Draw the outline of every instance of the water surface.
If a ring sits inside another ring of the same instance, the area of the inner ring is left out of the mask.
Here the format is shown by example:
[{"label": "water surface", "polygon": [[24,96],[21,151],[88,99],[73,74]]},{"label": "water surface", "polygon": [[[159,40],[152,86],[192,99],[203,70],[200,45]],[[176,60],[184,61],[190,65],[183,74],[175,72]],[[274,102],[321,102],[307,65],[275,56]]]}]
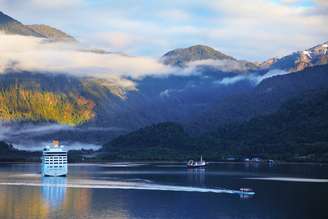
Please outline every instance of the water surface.
[{"label": "water surface", "polygon": [[[68,177],[55,178],[51,177],[41,177],[39,172],[40,168],[39,164],[0,164],[0,219],[77,218],[99,219],[106,218],[192,218],[215,218],[234,219],[245,218],[258,219],[309,218],[324,219],[328,218],[326,207],[328,200],[328,165],[290,164],[271,165],[263,164],[242,164],[212,163],[205,169],[186,169],[184,164],[178,163],[108,163],[106,164],[70,164]],[[238,190],[243,187],[251,188],[257,193],[253,196],[239,194]]]}]

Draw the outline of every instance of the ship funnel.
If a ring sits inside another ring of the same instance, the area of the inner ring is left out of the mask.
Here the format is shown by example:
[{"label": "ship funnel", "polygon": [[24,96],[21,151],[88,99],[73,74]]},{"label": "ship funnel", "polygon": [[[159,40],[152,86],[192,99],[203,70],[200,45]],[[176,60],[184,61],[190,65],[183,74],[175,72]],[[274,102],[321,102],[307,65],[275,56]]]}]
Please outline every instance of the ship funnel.
[{"label": "ship funnel", "polygon": [[53,140],[52,143],[54,147],[59,147],[60,143],[60,141],[58,140]]}]

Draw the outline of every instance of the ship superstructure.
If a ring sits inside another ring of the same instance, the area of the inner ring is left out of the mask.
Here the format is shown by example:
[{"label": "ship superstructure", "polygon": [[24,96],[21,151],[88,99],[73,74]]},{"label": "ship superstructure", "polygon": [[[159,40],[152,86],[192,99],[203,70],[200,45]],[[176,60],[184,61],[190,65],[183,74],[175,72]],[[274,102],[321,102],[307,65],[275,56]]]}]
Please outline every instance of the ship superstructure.
[{"label": "ship superstructure", "polygon": [[64,150],[63,146],[60,145],[59,141],[53,141],[53,144],[49,146],[46,146],[43,150],[41,161],[42,161],[41,166],[41,170],[42,176],[66,176],[67,174],[67,151]]}]

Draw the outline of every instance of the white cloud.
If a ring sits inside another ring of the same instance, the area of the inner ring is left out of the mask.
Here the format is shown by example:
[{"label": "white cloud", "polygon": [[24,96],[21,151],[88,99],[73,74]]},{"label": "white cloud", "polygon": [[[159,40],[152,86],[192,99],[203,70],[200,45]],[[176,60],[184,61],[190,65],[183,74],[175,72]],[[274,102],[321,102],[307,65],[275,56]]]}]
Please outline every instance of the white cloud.
[{"label": "white cloud", "polygon": [[2,54],[0,58],[0,70],[5,71],[7,67],[19,70],[36,71],[56,73],[56,72],[73,74],[79,76],[95,76],[101,78],[111,78],[115,76],[121,77],[128,76],[135,78],[139,78],[146,75],[157,74],[169,74],[173,69],[160,63],[155,59],[143,57],[134,57],[118,54],[105,54],[83,51],[80,45],[59,43],[48,43],[41,39],[30,37],[0,34],[0,53]]},{"label": "white cloud", "polygon": [[0,122],[0,140],[9,140],[13,138],[13,137],[31,135],[39,135],[51,133],[58,131],[69,130],[73,130],[73,127],[63,125],[55,124],[45,124],[37,125],[33,124],[15,125],[10,123],[6,123]]},{"label": "white cloud", "polygon": [[266,79],[277,76],[282,75],[288,74],[289,72],[281,70],[271,70],[266,73],[267,74],[262,75],[250,74],[240,75],[232,77],[227,77],[220,80],[213,82],[216,84],[229,86],[241,81],[247,81],[255,85],[257,85]]}]

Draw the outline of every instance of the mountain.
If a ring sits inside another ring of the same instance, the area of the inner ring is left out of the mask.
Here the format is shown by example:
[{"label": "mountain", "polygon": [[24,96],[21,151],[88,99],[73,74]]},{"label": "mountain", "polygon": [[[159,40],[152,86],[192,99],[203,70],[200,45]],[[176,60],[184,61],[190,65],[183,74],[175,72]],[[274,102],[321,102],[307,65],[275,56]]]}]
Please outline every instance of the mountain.
[{"label": "mountain", "polygon": [[328,42],[325,42],[325,43],[318,45],[306,50],[302,51],[295,52],[291,54],[278,59],[278,58],[271,59],[261,64],[260,66],[264,68],[279,69],[281,69],[293,72],[304,70],[305,68],[313,66],[327,64],[328,62]]},{"label": "mountain", "polygon": [[14,148],[13,145],[7,143],[3,141],[0,141],[0,162],[23,162],[30,161],[38,162],[40,158],[40,153],[38,152],[33,152],[21,151]]},{"label": "mountain", "polygon": [[203,45],[197,45],[186,48],[183,48],[175,49],[166,53],[162,56],[163,63],[170,65],[174,65],[181,66],[188,62],[195,61],[211,59],[216,60],[235,60],[234,58],[224,54],[210,47]]},{"label": "mountain", "polygon": [[[0,74],[0,100],[2,104],[0,106],[0,126],[5,123],[7,130],[12,130],[3,138],[13,143],[33,141],[47,141],[54,138],[70,141],[72,140],[93,143],[102,142],[104,138],[117,135],[133,128],[138,121],[132,116],[129,116],[125,105],[127,92],[133,92],[134,87],[122,87],[117,78],[100,79],[89,77],[85,78],[61,74],[53,74],[9,71],[4,74]],[[52,129],[54,124],[61,124],[63,130],[59,129]],[[44,129],[48,130],[47,132],[33,131],[34,127]],[[24,134],[27,130],[28,134]]]},{"label": "mountain", "polygon": [[234,157],[238,159],[257,157],[268,159],[288,160],[299,161],[328,161],[328,89],[311,92],[306,92],[301,96],[290,100],[281,105],[278,111],[269,115],[256,117],[244,123],[232,125],[231,124],[200,136],[192,136],[185,132],[183,127],[176,123],[162,123],[150,126],[116,138],[104,145],[103,150],[103,159],[144,160],[166,160],[184,160],[198,156],[202,153],[207,159],[216,160],[224,159],[227,157]]},{"label": "mountain", "polygon": [[2,12],[0,12],[0,31],[2,31],[7,34],[13,34],[17,35],[30,36],[42,38],[45,38],[56,41],[76,41],[73,37],[55,28],[51,27],[47,25],[25,25],[11,17],[7,15]]},{"label": "mountain", "polygon": [[[53,138],[58,138],[64,141],[76,141],[97,144],[102,144],[120,135],[135,131],[145,127],[168,122],[181,123],[186,134],[202,135],[227,125],[243,123],[260,116],[265,116],[276,112],[288,99],[300,97],[303,93],[313,90],[326,89],[328,77],[325,63],[326,45],[322,45],[311,48],[306,55],[309,59],[302,58],[303,62],[311,62],[313,66],[301,70],[296,74],[288,74],[284,71],[275,72],[270,70],[280,68],[288,70],[295,67],[295,57],[286,58],[286,66],[274,66],[283,63],[283,59],[272,59],[258,66],[253,63],[239,60],[203,45],[198,45],[187,48],[170,51],[162,56],[161,61],[166,64],[175,66],[176,74],[159,77],[155,74],[139,78],[119,77],[109,74],[104,78],[88,77],[79,77],[68,74],[56,74],[41,72],[28,72],[8,69],[4,74],[0,74],[0,120],[8,126],[11,134],[5,139],[12,143],[29,141],[47,141]],[[0,17],[2,21],[0,27],[6,27],[10,34],[22,34],[46,38],[52,41],[73,41],[70,36],[54,28],[44,25],[25,25],[2,13]],[[33,131],[35,127],[41,129],[47,128],[47,132]],[[102,50],[94,50],[99,54],[105,54],[110,53]],[[61,129],[56,126],[52,129],[55,124],[60,124]],[[175,128],[169,125],[168,130]],[[159,130],[167,131],[160,126]]]},{"label": "mountain", "polygon": [[199,130],[211,130],[225,125],[231,123],[237,123],[246,121],[257,116],[266,115],[274,112],[278,110],[282,103],[292,98],[296,98],[306,92],[313,90],[328,89],[328,65],[322,65],[318,66],[310,67],[298,72],[297,74],[286,74],[268,78],[264,80],[254,88],[248,90],[244,93],[234,94],[227,96],[220,101],[211,105],[210,110],[204,113],[193,121],[192,127],[198,127]]},{"label": "mountain", "polygon": [[148,126],[128,134],[120,136],[105,144],[102,150],[101,158],[107,160],[107,159],[114,160],[175,160],[191,158],[193,151],[193,147],[186,147],[191,138],[184,130],[182,126],[176,123],[168,122]]},{"label": "mountain", "polygon": [[168,52],[163,55],[160,60],[163,64],[170,65],[177,67],[184,68],[188,66],[193,67],[200,72],[215,72],[215,71],[219,73],[224,72],[242,73],[253,72],[258,70],[258,66],[251,62],[236,59],[232,57],[222,53],[210,47],[203,45],[197,45],[186,48],[176,49]]},{"label": "mountain", "polygon": [[43,35],[24,25],[18,21],[5,14],[2,12],[0,12],[0,31],[2,31],[6,33],[7,34],[14,34],[28,36],[41,37],[43,38],[44,36]]},{"label": "mountain", "polygon": [[[76,125],[91,121],[98,114],[103,102],[114,102],[114,99],[123,100],[125,92],[125,88],[120,87],[114,80],[98,80],[94,78],[82,78],[60,74],[55,75],[42,73],[16,72],[9,72],[0,76],[0,88],[1,86],[0,97],[1,102],[0,111],[0,119],[3,121],[36,121],[40,122],[45,121],[55,122],[68,125]],[[97,102],[97,107],[94,106]]]},{"label": "mountain", "polygon": [[[171,121],[183,124],[187,132],[199,134],[210,131],[230,123],[243,122],[258,116],[272,113],[278,110],[282,103],[312,89],[318,89],[327,87],[327,66],[323,65],[305,69],[297,74],[280,75],[263,80],[260,84],[256,85],[249,81],[245,80],[226,85],[217,82],[227,78],[239,77],[239,73],[218,71],[205,67],[200,74],[190,75],[170,75],[166,77],[155,77],[149,76],[136,80],[128,79],[134,87],[122,87],[119,82],[114,79],[81,78],[66,75],[22,72],[4,74],[0,76],[0,84],[8,101],[18,93],[15,89],[17,82],[22,90],[19,94],[29,93],[30,101],[19,97],[21,109],[16,107],[10,121],[15,122],[23,121],[50,122],[73,125],[78,127],[67,130],[56,130],[47,134],[32,133],[25,137],[35,140],[43,141],[54,138],[70,141],[80,141],[92,143],[103,143],[120,134],[127,133],[152,124]],[[41,117],[39,116],[48,102],[43,97],[44,102],[36,105],[32,108],[26,108],[31,100],[35,101],[33,95],[41,96],[50,94],[60,98],[64,103],[73,106],[73,114],[63,121],[57,116],[64,109],[58,104]],[[81,113],[84,109],[77,105],[79,96],[89,103],[94,103],[94,108],[87,108],[88,115],[94,115],[86,117]],[[23,109],[28,109],[32,110],[28,118]],[[27,140],[22,135],[19,140]],[[25,127],[19,124],[15,127]],[[23,114],[25,119],[21,120]]]},{"label": "mountain", "polygon": [[62,31],[50,26],[42,24],[40,25],[36,25],[36,24],[34,25],[25,25],[29,28],[43,36],[49,39],[56,41],[63,41],[74,42],[77,40],[71,36],[67,34]]}]

